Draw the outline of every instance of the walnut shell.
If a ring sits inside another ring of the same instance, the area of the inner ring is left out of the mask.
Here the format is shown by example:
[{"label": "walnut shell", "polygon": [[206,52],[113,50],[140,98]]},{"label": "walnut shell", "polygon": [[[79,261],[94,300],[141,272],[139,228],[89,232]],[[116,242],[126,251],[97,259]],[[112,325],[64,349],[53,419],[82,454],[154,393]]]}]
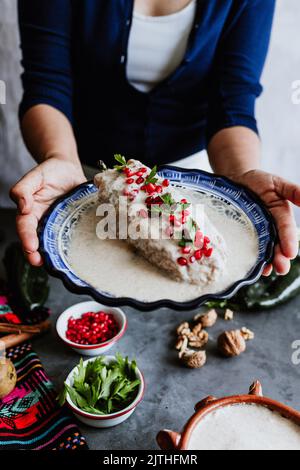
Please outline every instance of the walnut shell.
[{"label": "walnut shell", "polygon": [[192,330],[192,334],[197,335],[195,336],[199,335],[200,331],[201,333],[202,327],[202,323],[200,323],[202,322],[198,323],[194,326]]},{"label": "walnut shell", "polygon": [[180,324],[177,329],[177,335],[179,336],[183,336],[185,334],[189,334],[187,333],[191,331],[190,330],[189,323],[188,322],[184,322]]},{"label": "walnut shell", "polygon": [[224,316],[225,321],[232,321],[234,317],[234,312],[232,310],[228,309],[226,309]]},{"label": "walnut shell", "polygon": [[218,348],[221,353],[226,357],[231,357],[238,356],[243,353],[246,349],[246,343],[244,338],[240,330],[233,331],[227,331],[221,334],[218,339]]},{"label": "walnut shell", "polygon": [[187,338],[189,338],[189,345],[192,347],[201,348],[205,346],[208,343],[209,337],[208,333],[204,330],[201,331],[197,334],[199,335],[191,335]]},{"label": "walnut shell", "polygon": [[217,321],[218,317],[217,313],[215,309],[212,309],[207,312],[207,313],[203,315],[199,314],[194,317],[194,320],[197,321],[199,320],[201,323],[203,328],[206,328],[213,327]]},{"label": "walnut shell", "polygon": [[205,351],[186,350],[184,354],[182,355],[181,359],[182,361],[187,367],[195,369],[195,368],[199,368],[203,367],[206,363],[206,359],[207,359]]},{"label": "walnut shell", "polygon": [[250,329],[249,329],[245,327],[244,326],[241,330],[241,333],[243,337],[246,340],[244,341],[249,341],[254,339],[255,337],[254,331],[253,333]]},{"label": "walnut shell", "polygon": [[188,345],[188,338],[185,336],[182,341],[181,347],[179,353],[179,358],[181,358],[183,354],[184,354],[187,349]]}]

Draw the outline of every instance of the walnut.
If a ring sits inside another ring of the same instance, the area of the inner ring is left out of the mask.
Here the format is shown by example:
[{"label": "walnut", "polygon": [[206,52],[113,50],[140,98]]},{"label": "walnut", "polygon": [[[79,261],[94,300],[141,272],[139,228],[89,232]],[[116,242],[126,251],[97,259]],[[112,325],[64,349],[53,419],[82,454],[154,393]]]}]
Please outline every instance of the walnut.
[{"label": "walnut", "polygon": [[206,363],[206,352],[204,351],[196,351],[189,349],[187,349],[183,354],[181,357],[182,362],[188,367],[194,369],[203,367]]},{"label": "walnut", "polygon": [[218,318],[218,317],[217,313],[215,309],[211,309],[205,314],[197,314],[194,318],[195,321],[200,321],[202,325],[202,327],[206,328],[214,326]]},{"label": "walnut", "polygon": [[203,324],[200,323],[196,324],[192,330],[192,334],[196,335],[197,336],[198,336],[202,329],[202,325]]},{"label": "walnut", "polygon": [[189,324],[188,322],[182,322],[177,329],[177,333],[179,336],[183,336],[188,334],[190,333],[190,329]]},{"label": "walnut", "polygon": [[185,337],[180,336],[177,341],[175,347],[177,350],[181,350],[182,346],[183,346],[184,338]]},{"label": "walnut", "polygon": [[221,334],[218,339],[218,348],[221,353],[226,357],[231,357],[238,356],[243,353],[246,349],[246,343],[244,338],[240,330],[233,331],[227,331]]},{"label": "walnut", "polygon": [[182,342],[180,351],[179,352],[179,358],[181,358],[186,351],[188,346],[188,338],[186,337],[184,337]]},{"label": "walnut", "polygon": [[199,332],[198,335],[191,335],[188,337],[189,341],[189,346],[197,348],[201,348],[206,345],[209,339],[209,335],[208,334],[205,330],[203,330]]},{"label": "walnut", "polygon": [[234,312],[232,310],[228,309],[226,309],[224,317],[225,321],[232,321],[234,316]]},{"label": "walnut", "polygon": [[245,327],[244,326],[241,330],[241,333],[243,337],[245,340],[246,341],[253,340],[255,336],[254,332],[253,332],[247,328]]}]

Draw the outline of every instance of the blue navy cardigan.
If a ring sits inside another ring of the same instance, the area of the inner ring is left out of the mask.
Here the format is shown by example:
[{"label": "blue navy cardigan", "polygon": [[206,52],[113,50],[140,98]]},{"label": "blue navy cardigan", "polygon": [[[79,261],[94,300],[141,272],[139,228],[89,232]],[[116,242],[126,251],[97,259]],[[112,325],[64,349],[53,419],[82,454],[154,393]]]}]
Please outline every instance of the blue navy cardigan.
[{"label": "blue navy cardigan", "polygon": [[140,158],[147,164],[164,163],[187,156],[205,148],[213,135],[221,129],[239,125],[247,127],[257,132],[255,116],[255,102],[262,90],[260,79],[269,43],[275,0],[198,0],[197,13],[184,60],[174,73],[152,91],[146,94],[138,91],[129,84],[126,77],[126,59],[134,0],[19,0],[19,19],[24,72],[22,76],[24,89],[24,94],[20,109],[20,118],[32,106],[43,103],[50,105],[64,113],[72,123],[82,161],[93,165],[100,158],[111,164],[113,153],[122,153],[129,157]]}]

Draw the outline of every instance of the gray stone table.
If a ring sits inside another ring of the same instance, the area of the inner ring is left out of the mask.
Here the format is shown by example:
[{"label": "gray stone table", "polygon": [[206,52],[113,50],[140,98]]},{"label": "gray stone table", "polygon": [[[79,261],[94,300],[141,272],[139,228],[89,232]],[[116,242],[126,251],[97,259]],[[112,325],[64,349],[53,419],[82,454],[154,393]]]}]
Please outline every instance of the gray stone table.
[{"label": "gray stone table", "polygon": [[[112,450],[157,449],[155,437],[160,429],[167,428],[179,431],[193,411],[193,407],[196,402],[208,395],[224,396],[229,394],[244,393],[256,378],[262,382],[265,394],[300,409],[300,366],[292,365],[292,343],[300,337],[300,297],[287,305],[268,313],[241,313],[236,315],[233,322],[227,323],[221,319],[210,332],[207,366],[200,370],[187,370],[178,363],[174,349],[174,328],[183,320],[192,318],[193,312],[180,313],[168,310],[162,310],[149,313],[144,313],[128,308],[124,308],[130,324],[127,333],[115,349],[136,359],[145,376],[147,387],[145,398],[131,418],[120,426],[106,430],[98,430],[80,425],[91,449]],[[34,348],[40,356],[47,371],[57,388],[61,386],[69,371],[77,364],[79,357],[65,346],[57,337],[54,328],[51,333],[34,341]],[[246,326],[255,332],[256,336],[254,341],[248,344],[248,351],[241,357],[231,360],[221,359],[216,350],[216,340],[219,333],[225,329],[234,329]],[[68,292],[59,280],[51,279],[51,293],[48,305],[51,306],[53,326],[58,315],[67,307],[86,298],[74,295]],[[0,253],[1,259],[5,245],[16,237],[14,229],[14,212],[0,211]],[[4,275],[1,265],[0,275]]]}]

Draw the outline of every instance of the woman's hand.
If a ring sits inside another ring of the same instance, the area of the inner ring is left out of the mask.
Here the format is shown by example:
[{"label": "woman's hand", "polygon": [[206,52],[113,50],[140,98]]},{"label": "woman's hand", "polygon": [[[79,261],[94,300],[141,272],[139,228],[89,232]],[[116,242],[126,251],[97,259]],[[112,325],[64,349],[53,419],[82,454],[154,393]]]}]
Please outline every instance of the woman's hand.
[{"label": "woman's hand", "polygon": [[37,234],[38,223],[42,216],[52,203],[60,196],[64,194],[76,186],[86,181],[81,165],[79,163],[65,160],[57,157],[53,157],[48,159],[36,167],[23,177],[11,190],[11,196],[18,206],[19,211],[16,222],[18,234],[23,246],[23,249],[30,263],[35,266],[40,266],[42,263],[42,258],[38,251],[39,245]]},{"label": "woman's hand", "polygon": [[[280,177],[258,170],[251,170],[240,175],[232,176],[231,174],[231,179],[247,187],[259,196],[269,209],[275,220],[277,226],[279,237],[279,243],[275,250],[275,257],[273,263],[274,268],[277,273],[283,275],[287,274],[290,268],[290,260],[296,258],[299,248],[297,230],[291,203],[300,206],[300,186],[289,182]],[[268,266],[263,274],[268,275],[272,272],[272,266]]]}]

